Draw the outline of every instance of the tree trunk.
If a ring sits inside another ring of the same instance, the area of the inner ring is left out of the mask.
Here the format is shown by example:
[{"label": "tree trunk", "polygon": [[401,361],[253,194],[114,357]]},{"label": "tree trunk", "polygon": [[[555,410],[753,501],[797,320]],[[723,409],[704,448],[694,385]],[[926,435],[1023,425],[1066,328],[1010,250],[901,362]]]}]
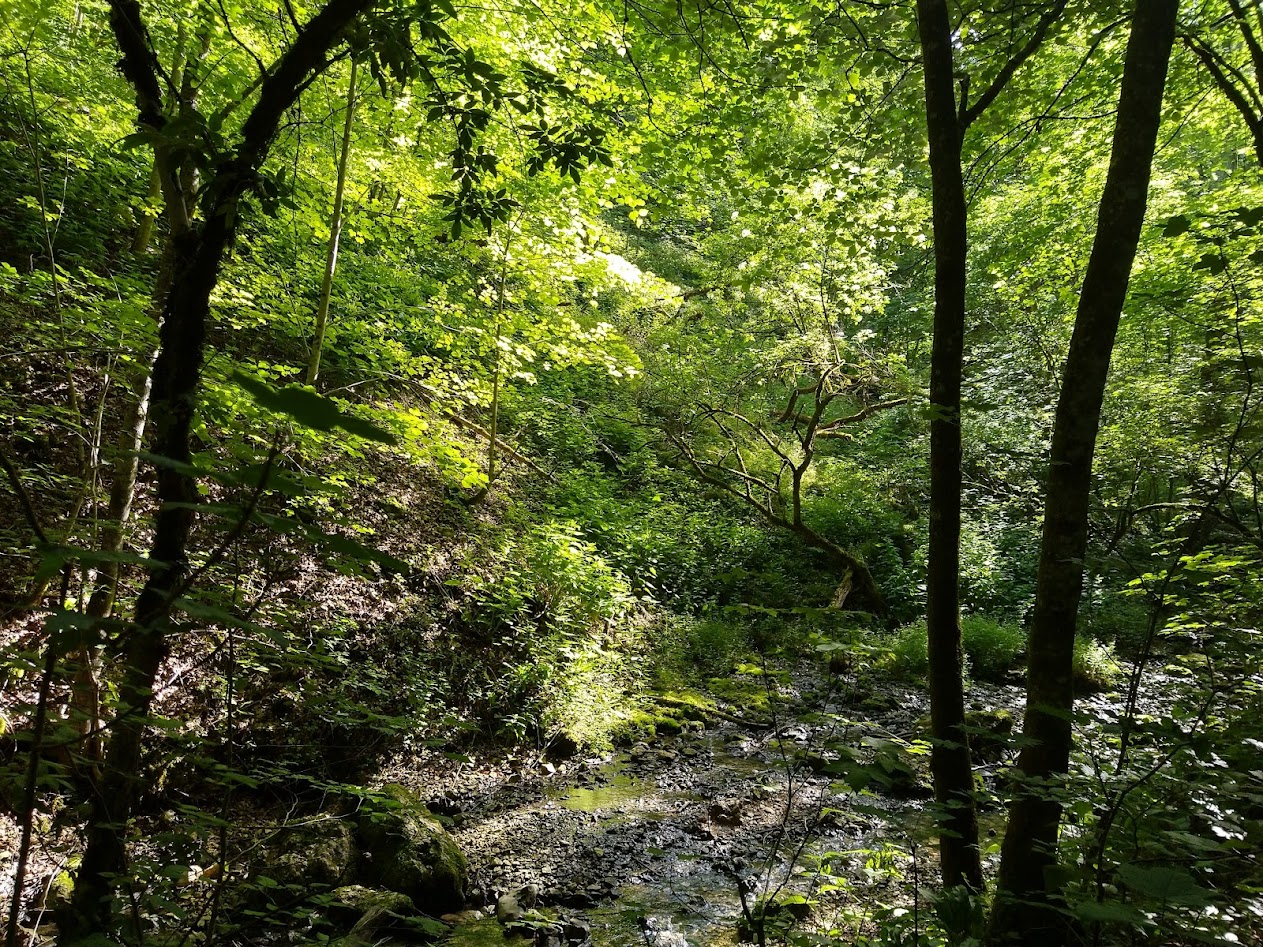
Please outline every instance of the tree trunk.
[{"label": "tree trunk", "polygon": [[[158,509],[150,554],[151,572],[137,600],[133,624],[122,640],[123,677],[102,779],[94,791],[86,831],[87,843],[73,893],[72,914],[60,934],[64,943],[112,927],[114,885],[126,876],[126,832],[142,783],[140,768],[142,744],[158,672],[168,652],[170,617],[188,573],[188,549],[198,491],[188,466],[211,295],[236,228],[240,198],[252,185],[284,114],[313,76],[328,65],[327,51],[338,43],[345,26],[369,6],[372,0],[330,0],[301,31],[261,85],[259,99],[244,124],[234,158],[221,164],[215,173],[215,199],[199,225],[172,231],[173,281],[163,307],[151,403],[155,454],[174,463],[156,465]],[[163,127],[161,88],[148,32],[136,0],[112,0],[111,25],[123,55],[119,67],[136,91],[140,125],[158,130]],[[169,160],[162,165],[169,213],[184,211],[176,169]]]},{"label": "tree trunk", "polygon": [[1057,888],[1045,874],[1054,865],[1062,805],[1059,790],[1068,765],[1072,741],[1071,716],[1073,708],[1072,657],[1087,541],[1092,462],[1112,350],[1143,221],[1167,69],[1174,37],[1178,0],[1137,0],[1125,61],[1109,171],[1099,207],[1097,231],[1086,273],[1063,377],[1052,442],[1035,605],[1030,636],[1027,705],[1024,722],[1025,745],[1018,760],[1020,786],[1010,811],[989,938],[995,944],[1018,939],[1023,945],[1052,945],[1066,942],[1065,917],[1056,910]]},{"label": "tree trunk", "polygon": [[930,388],[931,416],[929,535],[927,574],[927,616],[932,734],[932,768],[936,800],[940,810],[940,853],[944,884],[949,887],[964,885],[977,892],[983,887],[969,742],[964,727],[964,700],[958,594],[961,509],[961,453],[960,406],[966,299],[967,213],[961,164],[963,131],[955,100],[951,25],[946,0],[917,0],[918,22],[923,53],[932,186],[935,269],[935,300]]},{"label": "tree trunk", "polygon": [[351,64],[341,151],[339,157],[327,255],[315,323],[315,330],[305,380],[307,385],[314,385],[318,377],[328,317],[332,284],[336,268],[343,217],[343,207],[346,173],[351,143],[355,102],[357,63],[353,58]]},{"label": "tree trunk", "polygon": [[74,891],[74,907],[84,931],[107,930],[111,913],[109,901],[115,877],[126,867],[126,823],[134,809],[140,786],[140,762],[143,736],[158,670],[168,651],[167,626],[172,608],[188,569],[188,541],[194,521],[192,506],[198,499],[195,480],[185,472],[191,459],[191,438],[209,302],[233,228],[223,213],[210,216],[202,234],[191,232],[180,237],[175,252],[175,280],[164,309],[159,355],[154,365],[152,407],[155,453],[180,465],[180,470],[164,464],[156,469],[159,508],[150,555],[152,571],[138,598],[133,626],[126,634],[121,656],[123,675],[103,776],[95,792],[88,823],[87,844]]}]

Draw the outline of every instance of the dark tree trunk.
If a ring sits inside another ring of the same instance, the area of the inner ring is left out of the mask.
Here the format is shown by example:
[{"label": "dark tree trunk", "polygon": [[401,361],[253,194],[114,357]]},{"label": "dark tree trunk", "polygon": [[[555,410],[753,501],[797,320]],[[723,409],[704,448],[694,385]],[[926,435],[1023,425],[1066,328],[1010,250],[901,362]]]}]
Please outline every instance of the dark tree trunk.
[{"label": "dark tree trunk", "polygon": [[989,936],[996,944],[1016,939],[1024,945],[1051,945],[1065,943],[1064,919],[1055,906],[1057,892],[1045,875],[1054,864],[1062,806],[1058,788],[1067,769],[1072,742],[1071,713],[1073,708],[1072,655],[1087,539],[1092,462],[1112,350],[1142,225],[1169,58],[1174,38],[1178,0],[1138,0],[1126,54],[1110,166],[1098,213],[1098,226],[1084,282],[1065,368],[1052,441],[1035,606],[1030,637],[1027,708],[1024,723],[1025,746],[1018,760],[1020,787],[1011,807]]},{"label": "dark tree trunk", "polygon": [[940,851],[944,884],[981,890],[983,884],[968,737],[964,729],[964,700],[958,594],[961,508],[961,451],[960,400],[965,319],[967,242],[967,212],[961,164],[963,127],[958,115],[954,87],[951,25],[946,0],[917,0],[918,20],[923,54],[932,187],[935,266],[935,300],[930,388],[931,418],[929,537],[927,576],[927,615],[933,743],[932,768],[936,800],[940,808]]},{"label": "dark tree trunk", "polygon": [[[158,672],[170,648],[170,616],[188,573],[189,544],[198,492],[188,467],[211,295],[235,232],[240,198],[252,185],[283,115],[315,73],[327,66],[327,51],[338,43],[343,30],[372,0],[332,0],[306,25],[260,87],[259,100],[245,123],[235,157],[219,167],[214,180],[216,198],[199,225],[178,228],[172,235],[172,285],[163,305],[158,355],[154,365],[150,415],[154,433],[154,453],[175,463],[156,465],[158,507],[150,556],[152,571],[137,600],[133,624],[124,637],[121,656],[123,677],[102,778],[95,790],[88,821],[86,849],[76,878],[72,914],[60,934],[65,943],[89,933],[110,930],[113,914],[111,902],[115,884],[126,875],[126,830],[142,785],[140,764],[143,741]],[[165,123],[153,46],[136,0],[113,0],[110,21],[122,53],[120,68],[136,91],[140,126],[160,131]],[[165,188],[169,213],[185,208],[174,169],[168,161]]]},{"label": "dark tree trunk", "polygon": [[[194,520],[193,504],[197,501],[196,483],[185,469],[162,464],[155,470],[160,503],[149,560],[155,564],[138,598],[133,625],[127,634],[122,651],[123,677],[102,779],[96,791],[88,825],[87,844],[74,893],[75,910],[87,930],[107,930],[113,875],[125,870],[126,821],[134,810],[140,783],[140,756],[155,680],[168,648],[167,627],[173,602],[187,573],[188,542]],[[155,453],[184,466],[191,461],[190,441],[210,298],[232,230],[225,214],[211,216],[201,234],[191,232],[177,238],[175,281],[166,302],[160,334],[160,352],[154,366],[152,409]]]}]

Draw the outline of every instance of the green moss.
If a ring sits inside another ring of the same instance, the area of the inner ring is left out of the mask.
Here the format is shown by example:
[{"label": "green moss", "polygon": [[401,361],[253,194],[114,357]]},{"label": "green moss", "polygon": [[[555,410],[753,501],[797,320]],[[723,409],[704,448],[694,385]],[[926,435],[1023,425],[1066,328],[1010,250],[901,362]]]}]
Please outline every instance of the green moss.
[{"label": "green moss", "polygon": [[766,711],[770,708],[767,688],[763,679],[744,676],[712,678],[706,682],[709,690],[717,697],[730,703],[738,705],[744,710]]},{"label": "green moss", "polygon": [[665,715],[661,715],[654,718],[654,725],[658,734],[672,735],[672,736],[680,734],[683,729],[683,724],[681,720],[677,718]]},{"label": "green moss", "polygon": [[662,703],[670,707],[672,715],[695,721],[707,722],[713,718],[715,710],[714,701],[705,696],[690,690],[668,690],[660,693],[657,699]]},{"label": "green moss", "polygon": [[358,827],[366,851],[372,879],[385,888],[408,895],[422,911],[435,915],[457,911],[463,907],[467,875],[466,861],[458,846],[438,821],[412,792],[403,786],[389,785],[379,791],[379,801],[367,803],[361,811]]}]

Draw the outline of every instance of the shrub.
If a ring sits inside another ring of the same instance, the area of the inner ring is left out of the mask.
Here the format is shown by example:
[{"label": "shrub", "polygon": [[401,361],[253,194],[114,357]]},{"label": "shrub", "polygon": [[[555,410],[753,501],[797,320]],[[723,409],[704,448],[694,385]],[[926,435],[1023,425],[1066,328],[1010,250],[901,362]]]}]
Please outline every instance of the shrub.
[{"label": "shrub", "polygon": [[1004,624],[982,615],[970,615],[962,619],[961,626],[964,652],[968,656],[971,673],[981,680],[1002,681],[1009,671],[1019,666],[1022,653],[1026,646],[1026,633],[1015,624]]},{"label": "shrub", "polygon": [[728,673],[749,643],[749,630],[741,623],[710,619],[701,619],[682,623],[682,655],[687,667],[695,670],[704,676],[711,677]]},{"label": "shrub", "polygon": [[1086,610],[1081,623],[1087,637],[1111,645],[1124,655],[1136,655],[1142,650],[1149,631],[1150,608],[1147,602],[1139,596],[1116,593],[1105,597]]},{"label": "shrub", "polygon": [[1115,657],[1114,648],[1081,636],[1076,638],[1073,656],[1073,671],[1075,687],[1079,692],[1091,692],[1109,690],[1119,681],[1123,674],[1123,669]]},{"label": "shrub", "polygon": [[894,676],[905,679],[923,679],[928,671],[928,644],[926,623],[923,619],[903,626],[896,630],[888,642],[888,656],[879,663]]}]

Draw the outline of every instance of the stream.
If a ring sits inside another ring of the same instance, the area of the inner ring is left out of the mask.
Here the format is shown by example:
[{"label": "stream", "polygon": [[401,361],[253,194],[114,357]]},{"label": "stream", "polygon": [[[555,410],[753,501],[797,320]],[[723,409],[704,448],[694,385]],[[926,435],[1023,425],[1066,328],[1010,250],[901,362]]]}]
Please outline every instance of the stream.
[{"label": "stream", "polygon": [[[870,747],[919,737],[918,720],[928,713],[927,697],[921,690],[891,686],[877,699],[828,690],[822,682],[807,680],[792,687],[770,722],[747,726],[725,719],[689,724],[679,736],[661,737],[600,757],[578,757],[554,763],[537,758],[521,761],[516,771],[449,786],[440,802],[456,815],[455,835],[470,862],[470,905],[488,916],[464,920],[449,939],[450,947],[475,947],[504,942],[493,910],[498,896],[532,886],[538,891],[538,905],[589,924],[594,947],[683,947],[679,935],[690,944],[735,943],[744,886],[749,904],[762,895],[799,894],[817,901],[810,924],[826,928],[839,926],[848,897],[843,889],[821,897],[817,859],[828,854],[837,876],[891,885],[910,870],[905,855],[873,858],[889,842],[903,849],[928,839],[933,826],[924,806],[928,792],[928,756],[913,759],[918,766],[902,792],[854,792],[819,770],[832,743]],[[1018,696],[1015,688],[987,688],[970,693],[973,705],[1012,706]],[[937,866],[923,855],[917,867],[922,884],[931,883]],[[897,884],[886,893],[897,900]]]}]

